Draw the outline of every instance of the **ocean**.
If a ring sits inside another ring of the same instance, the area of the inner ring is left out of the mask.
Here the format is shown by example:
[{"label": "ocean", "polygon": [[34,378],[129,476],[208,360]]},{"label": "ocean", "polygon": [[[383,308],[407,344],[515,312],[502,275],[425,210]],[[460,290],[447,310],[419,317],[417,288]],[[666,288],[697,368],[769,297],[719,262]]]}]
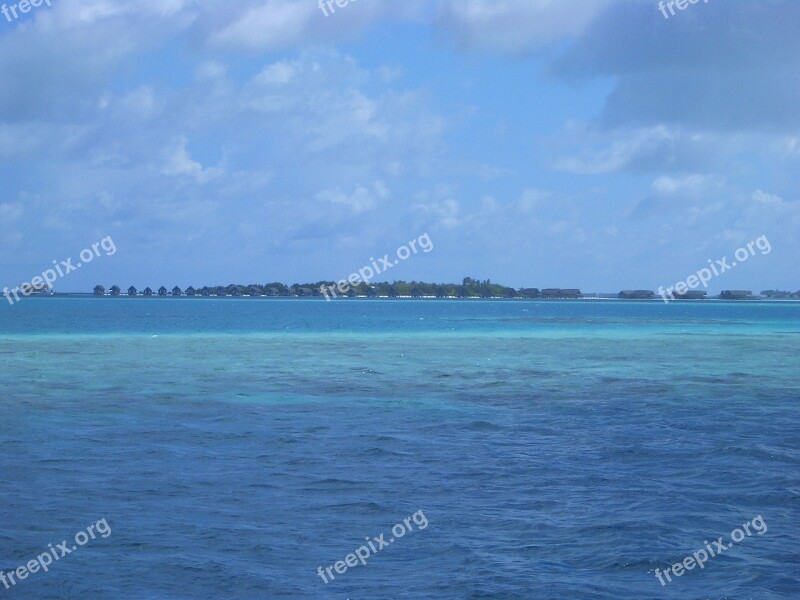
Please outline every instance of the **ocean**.
[{"label": "ocean", "polygon": [[15,577],[0,585],[0,598],[197,599],[488,599],[799,598],[800,585],[800,303],[424,300],[30,298],[0,311],[0,570]]}]

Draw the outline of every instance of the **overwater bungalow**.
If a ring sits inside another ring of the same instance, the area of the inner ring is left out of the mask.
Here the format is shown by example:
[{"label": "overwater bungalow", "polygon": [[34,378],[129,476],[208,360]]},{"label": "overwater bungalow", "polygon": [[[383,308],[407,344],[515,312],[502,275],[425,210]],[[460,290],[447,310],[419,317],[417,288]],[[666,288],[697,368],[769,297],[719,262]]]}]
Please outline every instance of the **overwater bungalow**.
[{"label": "overwater bungalow", "polygon": [[168,290],[163,286],[161,286],[158,291],[158,296],[162,297],[166,297],[168,294]]},{"label": "overwater bungalow", "polygon": [[153,291],[150,287],[146,287],[144,291],[143,292],[143,296],[144,296],[148,297],[153,296]]},{"label": "overwater bungalow", "polygon": [[721,299],[730,300],[736,300],[751,299],[753,295],[752,291],[746,290],[725,290],[721,292],[720,297]]},{"label": "overwater bungalow", "polygon": [[579,298],[583,295],[579,289],[567,289],[551,288],[547,288],[542,290],[541,294],[542,298]]},{"label": "overwater bungalow", "polygon": [[681,293],[675,290],[674,295],[675,299],[680,300],[699,300],[704,299],[708,294],[704,291],[692,290],[688,290],[688,291]]},{"label": "overwater bungalow", "polygon": [[133,287],[135,286],[130,286],[128,289],[128,296],[137,296],[138,293],[137,288]]},{"label": "overwater bungalow", "polygon": [[97,285],[94,287],[93,294],[96,296],[105,296],[105,288],[101,285]]},{"label": "overwater bungalow", "polygon": [[[45,284],[25,284],[24,286],[20,286],[20,290],[29,290],[30,295],[52,295],[52,290]],[[25,293],[25,291],[22,292]]]},{"label": "overwater bungalow", "polygon": [[180,287],[176,286],[172,289],[171,295],[174,296],[181,296],[182,294]]},{"label": "overwater bungalow", "polygon": [[773,299],[787,299],[800,298],[800,291],[793,293],[788,291],[774,290],[765,290],[760,292],[762,297]]},{"label": "overwater bungalow", "polygon": [[517,294],[517,297],[524,298],[538,298],[542,296],[542,292],[537,288],[521,288]]},{"label": "overwater bungalow", "polygon": [[121,294],[121,289],[118,285],[114,285],[110,288],[110,292],[109,292],[111,296],[120,296]]},{"label": "overwater bungalow", "polygon": [[624,290],[619,293],[619,298],[626,299],[653,299],[655,296],[655,292],[650,290]]},{"label": "overwater bungalow", "polygon": [[201,290],[200,292],[203,297],[207,297],[211,296],[211,290],[208,286],[204,286]]},{"label": "overwater bungalow", "polygon": [[187,297],[192,297],[196,296],[196,291],[194,287],[190,286],[185,291]]}]

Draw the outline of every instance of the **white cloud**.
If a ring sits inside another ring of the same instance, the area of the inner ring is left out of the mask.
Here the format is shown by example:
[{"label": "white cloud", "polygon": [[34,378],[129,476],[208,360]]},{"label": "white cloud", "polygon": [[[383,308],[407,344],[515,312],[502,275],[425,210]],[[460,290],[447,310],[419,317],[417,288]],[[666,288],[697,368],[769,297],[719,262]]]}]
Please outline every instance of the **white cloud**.
[{"label": "white cloud", "polygon": [[127,113],[136,115],[143,118],[148,118],[153,116],[158,112],[159,108],[153,89],[150,86],[144,85],[127,94],[123,97],[121,102],[122,106]]},{"label": "white cloud", "polygon": [[19,221],[24,214],[24,208],[22,204],[17,202],[18,203],[4,203],[0,204],[0,222],[6,225]]},{"label": "white cloud", "polygon": [[260,85],[273,85],[286,84],[293,80],[298,73],[299,64],[292,61],[283,60],[267,66],[253,79],[253,84]]},{"label": "white cloud", "polygon": [[445,229],[456,229],[462,222],[459,216],[461,208],[459,202],[453,198],[449,198],[439,202],[434,202],[427,204],[416,204],[411,207],[411,212],[423,217],[427,222],[431,222]]},{"label": "white cloud", "polygon": [[198,80],[218,80],[225,77],[228,71],[227,67],[222,61],[210,60],[202,63],[195,69],[195,73]]},{"label": "white cloud", "polygon": [[212,46],[230,48],[241,48],[251,50],[272,50],[292,45],[307,29],[319,10],[316,3],[303,0],[269,0],[262,5],[249,8],[236,20],[210,35],[209,41]]},{"label": "white cloud", "polygon": [[8,160],[31,154],[40,145],[41,139],[44,134],[42,125],[38,124],[4,124],[0,122],[0,157]]},{"label": "white cloud", "polygon": [[684,193],[695,194],[704,192],[713,187],[717,187],[720,185],[716,178],[711,176],[700,174],[692,174],[690,175],[674,177],[665,175],[658,178],[651,184],[651,188],[657,193],[669,195],[679,193]]},{"label": "white cloud", "polygon": [[583,32],[598,14],[610,5],[614,0],[446,0],[442,5],[438,23],[445,29],[452,31],[462,44],[482,50],[505,52],[518,52],[531,49],[567,37],[576,36]]},{"label": "white cloud", "polygon": [[376,70],[381,79],[386,83],[392,83],[402,78],[405,73],[404,69],[398,66],[382,65]]},{"label": "white cloud", "polygon": [[161,0],[155,3],[148,0],[73,0],[64,11],[62,16],[66,20],[72,20],[91,25],[110,18],[120,16],[141,16],[161,18],[171,18],[193,4],[193,0]]},{"label": "white cloud", "polygon": [[162,174],[172,176],[185,176],[193,178],[199,183],[206,183],[222,174],[222,169],[218,167],[214,168],[204,168],[202,164],[192,159],[187,148],[188,141],[185,137],[181,137],[168,146],[163,153],[165,162],[162,170]]},{"label": "white cloud", "polygon": [[[676,139],[676,134],[663,126],[654,127],[628,131],[610,132],[602,137],[606,138],[600,142],[601,147],[591,146],[591,140],[586,140],[582,145],[579,155],[567,156],[555,160],[553,167],[559,170],[582,175],[610,173],[621,170],[631,165],[636,159],[653,153]],[[569,134],[575,134],[574,128]]]},{"label": "white cloud", "polygon": [[534,188],[529,188],[524,190],[517,202],[518,210],[523,214],[529,214],[534,212],[537,208],[541,208],[543,202],[551,197],[551,193]]},{"label": "white cloud", "polygon": [[780,196],[773,194],[769,194],[759,189],[757,189],[753,194],[752,198],[755,204],[758,205],[770,208],[777,209],[783,208],[785,204],[783,200]]},{"label": "white cloud", "polygon": [[326,190],[317,194],[317,199],[330,205],[344,207],[354,214],[360,214],[372,210],[378,205],[378,201],[385,199],[389,196],[389,191],[383,181],[377,181],[372,184],[372,191],[361,185],[356,186],[355,190],[351,193],[346,193],[338,188]]}]

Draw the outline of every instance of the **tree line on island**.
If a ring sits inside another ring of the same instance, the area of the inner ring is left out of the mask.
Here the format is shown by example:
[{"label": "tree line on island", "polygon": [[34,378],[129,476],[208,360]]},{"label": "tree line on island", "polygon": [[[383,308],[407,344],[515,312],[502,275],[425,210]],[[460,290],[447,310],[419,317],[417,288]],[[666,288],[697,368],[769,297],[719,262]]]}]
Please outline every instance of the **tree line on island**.
[{"label": "tree line on island", "polygon": [[[517,289],[492,282],[465,277],[461,284],[395,281],[369,284],[363,282],[347,286],[347,291],[341,295],[346,297],[433,298],[580,298],[585,296],[578,288],[521,288]],[[325,297],[324,289],[338,285],[332,281],[320,281],[315,283],[294,284],[290,286],[280,282],[262,284],[191,287],[185,289],[175,286],[171,290],[163,286],[155,290],[148,287],[140,291],[132,285],[126,292],[116,285],[108,289],[101,285],[94,286],[94,296],[168,297]],[[644,300],[657,298],[655,292],[648,290],[624,290],[616,294],[592,294],[593,297],[613,297]],[[761,298],[778,299],[800,299],[800,292],[767,290],[761,292]],[[752,292],[745,290],[725,290],[718,296],[723,299],[747,299],[756,297]],[[702,299],[707,296],[705,291],[691,291],[677,296],[686,299]]]},{"label": "tree line on island", "polygon": [[[465,276],[461,284],[451,283],[432,283],[412,281],[400,281],[350,285],[348,291],[343,295],[349,297],[391,297],[476,298],[512,298],[521,297],[536,298],[544,296],[565,297],[581,297],[580,289],[562,289],[540,290],[536,288],[522,288],[518,289],[494,283],[487,279],[482,281]],[[192,287],[182,289],[176,286],[171,289],[162,286],[156,290],[149,288],[140,290],[132,286],[126,291],[115,285],[108,289],[101,285],[94,286],[94,296],[152,296],[257,297],[322,297],[324,288],[338,285],[333,281],[320,281],[315,283],[294,284],[290,286],[279,282],[262,284]]]}]

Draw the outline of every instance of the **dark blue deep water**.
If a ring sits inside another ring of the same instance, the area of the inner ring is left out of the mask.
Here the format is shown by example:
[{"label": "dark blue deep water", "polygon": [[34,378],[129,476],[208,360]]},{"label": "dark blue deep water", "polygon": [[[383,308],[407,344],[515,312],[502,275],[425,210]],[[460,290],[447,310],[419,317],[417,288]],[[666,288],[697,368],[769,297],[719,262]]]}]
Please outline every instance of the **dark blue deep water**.
[{"label": "dark blue deep water", "polygon": [[[457,301],[107,299],[30,299],[0,311],[0,571],[10,573],[58,544],[104,519],[111,530],[6,589],[0,582],[0,598],[197,599],[286,599],[779,598],[800,598],[800,304]],[[666,569],[757,517],[765,525],[706,562],[661,585],[654,569]],[[326,584],[318,574],[360,547],[416,513],[410,532]]]}]

